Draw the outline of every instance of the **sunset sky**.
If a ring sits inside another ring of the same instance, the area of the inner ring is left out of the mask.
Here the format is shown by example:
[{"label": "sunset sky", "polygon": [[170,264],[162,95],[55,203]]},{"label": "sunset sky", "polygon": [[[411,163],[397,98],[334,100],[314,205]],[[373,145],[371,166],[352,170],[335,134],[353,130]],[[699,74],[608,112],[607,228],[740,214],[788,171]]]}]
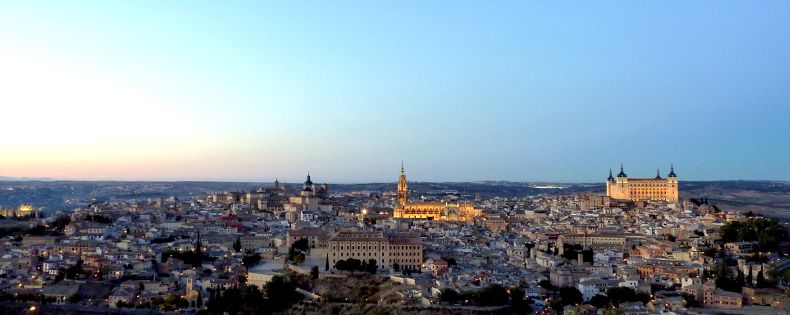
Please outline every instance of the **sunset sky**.
[{"label": "sunset sky", "polygon": [[300,181],[309,170],[317,182],[395,181],[403,160],[410,180],[433,181],[505,180],[527,181],[600,182],[623,162],[630,177],[654,176],[658,167],[664,176],[673,162],[681,180],[752,179],[790,180],[790,1],[607,2],[332,1],[265,3],[261,1],[0,1],[0,176],[70,179],[158,180]]}]

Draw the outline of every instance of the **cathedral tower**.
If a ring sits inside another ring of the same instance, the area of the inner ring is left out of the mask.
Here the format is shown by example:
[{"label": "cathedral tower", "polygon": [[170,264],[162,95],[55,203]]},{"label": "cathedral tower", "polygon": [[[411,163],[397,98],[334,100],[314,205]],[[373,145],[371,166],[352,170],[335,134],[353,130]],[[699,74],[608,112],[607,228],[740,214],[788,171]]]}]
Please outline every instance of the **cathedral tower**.
[{"label": "cathedral tower", "polygon": [[408,203],[408,186],[403,165],[402,163],[401,171],[398,182],[397,191],[397,198],[398,206],[402,207]]}]

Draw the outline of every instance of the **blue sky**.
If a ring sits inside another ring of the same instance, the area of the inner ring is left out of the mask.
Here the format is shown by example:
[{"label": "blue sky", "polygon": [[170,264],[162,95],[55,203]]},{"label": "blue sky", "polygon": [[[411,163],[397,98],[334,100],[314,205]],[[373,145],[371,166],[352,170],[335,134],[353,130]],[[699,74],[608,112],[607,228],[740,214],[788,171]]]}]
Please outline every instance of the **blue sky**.
[{"label": "blue sky", "polygon": [[790,179],[790,3],[785,1],[622,2],[373,2],[321,2],[97,1],[64,2],[0,1],[0,146],[0,174],[10,176],[42,176],[76,179],[233,180],[269,181],[275,178],[298,181],[309,170],[319,182],[394,181],[404,159],[410,179],[429,181],[506,180],[531,181],[603,181],[609,169],[624,163],[630,176],[653,176],[657,167],[665,174],[673,162],[681,179]]}]

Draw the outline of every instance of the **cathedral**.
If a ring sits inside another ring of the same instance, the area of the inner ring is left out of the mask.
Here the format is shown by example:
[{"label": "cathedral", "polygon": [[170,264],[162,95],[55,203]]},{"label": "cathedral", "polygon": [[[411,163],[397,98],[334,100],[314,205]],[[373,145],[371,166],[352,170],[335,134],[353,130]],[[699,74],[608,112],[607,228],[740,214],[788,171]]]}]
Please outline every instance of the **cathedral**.
[{"label": "cathedral", "polygon": [[408,185],[403,167],[402,165],[400,175],[397,186],[397,199],[395,208],[393,214],[393,218],[422,219],[426,219],[450,221],[460,221],[469,222],[474,220],[474,218],[480,216],[480,210],[475,209],[474,205],[466,203],[419,202],[413,203],[409,201]]},{"label": "cathedral", "polygon": [[674,171],[674,167],[672,166],[667,178],[662,178],[657,170],[656,178],[628,178],[621,165],[620,172],[615,179],[612,174],[611,168],[606,183],[606,195],[614,199],[629,200],[637,201],[642,200],[658,200],[670,202],[677,202],[679,198],[678,187],[678,178]]}]

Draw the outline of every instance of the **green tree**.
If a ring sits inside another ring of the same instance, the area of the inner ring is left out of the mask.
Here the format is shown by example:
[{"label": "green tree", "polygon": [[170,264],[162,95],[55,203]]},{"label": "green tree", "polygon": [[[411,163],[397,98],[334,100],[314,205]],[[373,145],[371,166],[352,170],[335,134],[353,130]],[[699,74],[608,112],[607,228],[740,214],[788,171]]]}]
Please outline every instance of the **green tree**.
[{"label": "green tree", "polygon": [[336,261],[335,265],[335,269],[342,272],[342,271],[349,270],[348,267],[348,263],[344,260],[341,259],[341,260]]},{"label": "green tree", "polygon": [[496,284],[493,284],[481,289],[477,293],[478,300],[478,304],[484,306],[489,306],[504,305],[508,304],[509,300],[509,295],[506,289],[500,285]]},{"label": "green tree", "polygon": [[537,284],[541,287],[547,290],[556,291],[558,288],[552,284],[549,280],[543,279],[545,280],[542,280]]},{"label": "green tree", "polygon": [[274,276],[271,281],[266,284],[265,287],[266,296],[271,303],[272,309],[277,311],[282,310],[287,308],[297,300],[297,297],[295,291],[295,286],[283,277],[279,276]]},{"label": "green tree", "polygon": [[738,282],[734,279],[731,273],[730,268],[726,261],[722,261],[717,267],[715,273],[715,283],[716,287],[727,291],[736,292],[740,292],[741,287],[738,286]]},{"label": "green tree", "polygon": [[758,288],[764,288],[768,286],[767,283],[767,282],[764,276],[763,270],[761,269],[757,274],[756,278],[756,282],[755,286]]},{"label": "green tree", "polygon": [[735,284],[737,286],[738,290],[738,292],[740,292],[742,287],[744,287],[746,283],[745,276],[741,269],[739,268],[736,275]]},{"label": "green tree", "polygon": [[630,288],[626,287],[612,287],[607,289],[606,294],[610,299],[612,304],[616,306],[620,306],[620,303],[636,301],[636,294],[634,290]]},{"label": "green tree", "polygon": [[579,253],[583,256],[583,261],[586,262],[593,262],[594,260],[594,251],[589,249],[588,250],[584,250]]},{"label": "green tree", "polygon": [[312,279],[317,280],[319,277],[319,270],[318,266],[312,266],[310,274]]},{"label": "green tree", "polygon": [[684,305],[688,308],[696,308],[700,307],[700,305],[699,301],[697,301],[695,296],[691,294],[687,293],[683,293],[682,296],[684,299],[686,304]]},{"label": "green tree", "polygon": [[369,259],[366,266],[366,271],[371,274],[375,274],[378,268],[377,263],[378,262],[374,259]]},{"label": "green tree", "polygon": [[301,238],[293,243],[292,248],[296,250],[299,250],[304,252],[308,252],[310,248],[308,239],[304,238]]},{"label": "green tree", "polygon": [[233,244],[233,248],[237,253],[241,251],[241,246],[240,237],[237,237],[236,241]]},{"label": "green tree", "polygon": [[530,306],[525,299],[525,291],[518,287],[515,287],[508,290],[510,295],[511,307],[512,313],[517,314],[531,314],[532,310]]},{"label": "green tree", "polygon": [[242,259],[242,265],[243,265],[248,269],[253,267],[257,265],[261,262],[262,258],[259,253],[254,253],[252,254],[246,254]]},{"label": "green tree", "polygon": [[753,275],[752,265],[750,263],[748,273],[746,276],[745,281],[748,286],[752,286],[754,282],[752,281],[754,280]]},{"label": "green tree", "polygon": [[566,259],[575,261],[577,259],[578,253],[576,249],[572,246],[568,244],[564,244],[564,250],[562,256]]},{"label": "green tree", "polygon": [[589,304],[590,304],[600,309],[609,306],[610,302],[610,298],[609,297],[605,295],[597,294],[590,299]]},{"label": "green tree", "polygon": [[326,255],[325,266],[325,271],[329,271],[330,266],[329,265],[329,261],[328,254]]},{"label": "green tree", "polygon": [[573,287],[562,287],[559,291],[560,297],[563,305],[570,305],[581,304],[583,301],[583,296],[581,292],[577,288]]},{"label": "green tree", "polygon": [[460,297],[460,294],[455,290],[451,288],[445,288],[441,290],[439,297],[440,301],[445,302],[451,304],[455,304],[459,301]]}]

